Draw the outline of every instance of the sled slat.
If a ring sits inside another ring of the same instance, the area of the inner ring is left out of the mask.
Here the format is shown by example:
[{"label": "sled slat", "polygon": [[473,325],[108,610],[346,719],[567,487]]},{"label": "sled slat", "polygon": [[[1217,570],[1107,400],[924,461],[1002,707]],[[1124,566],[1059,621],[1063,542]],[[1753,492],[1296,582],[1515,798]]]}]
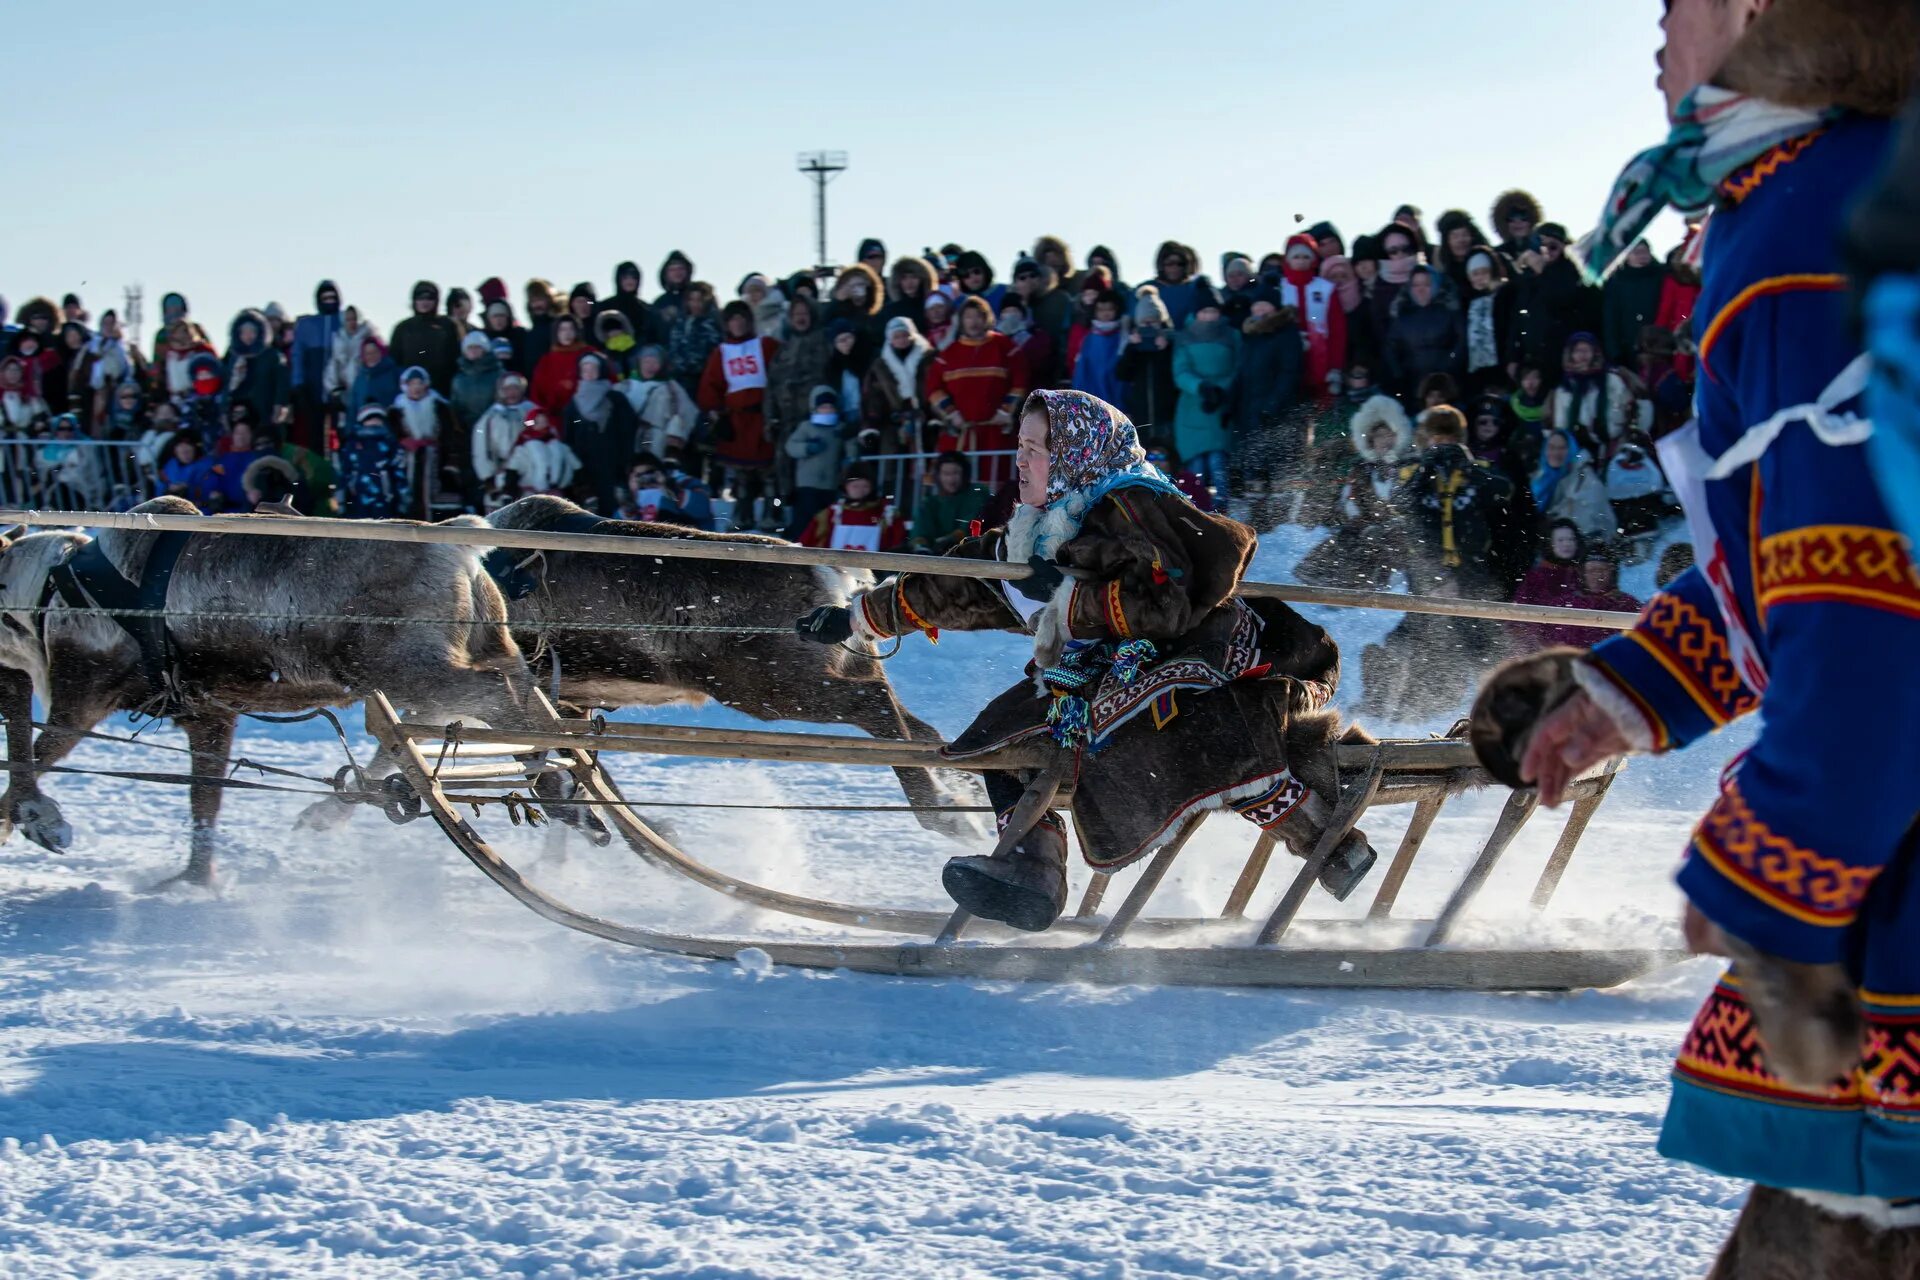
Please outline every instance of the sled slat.
[{"label": "sled slat", "polygon": [[1447,941],[1467,908],[1491,875],[1494,868],[1537,807],[1539,798],[1536,791],[1528,789],[1511,793],[1493,830],[1475,861],[1469,868],[1435,922],[1426,944],[1435,947]]},{"label": "sled slat", "polygon": [[1262,831],[1231,891],[1221,914],[1223,919],[1243,918],[1249,901],[1265,873],[1278,838],[1274,833]]},{"label": "sled slat", "polygon": [[1187,819],[1171,840],[1156,853],[1129,894],[1094,945],[1100,947],[1115,946],[1138,917],[1162,881],[1183,847],[1205,816],[1204,812]]},{"label": "sled slat", "polygon": [[1368,914],[1369,920],[1382,920],[1388,918],[1421,847],[1444,803],[1444,796],[1432,796],[1419,801],[1391,865],[1382,880]]},{"label": "sled slat", "polygon": [[1575,801],[1563,830],[1543,870],[1530,899],[1530,907],[1536,911],[1545,910],[1569,864],[1578,842],[1582,837],[1593,815],[1606,795],[1624,762],[1617,759],[1610,763],[1588,793]]},{"label": "sled slat", "polygon": [[1386,766],[1383,757],[1376,755],[1364,778],[1347,790],[1331,816],[1323,833],[1259,934],[1256,945],[1269,946],[1276,944],[1290,927],[1325,862],[1352,829],[1369,806],[1381,785]]}]

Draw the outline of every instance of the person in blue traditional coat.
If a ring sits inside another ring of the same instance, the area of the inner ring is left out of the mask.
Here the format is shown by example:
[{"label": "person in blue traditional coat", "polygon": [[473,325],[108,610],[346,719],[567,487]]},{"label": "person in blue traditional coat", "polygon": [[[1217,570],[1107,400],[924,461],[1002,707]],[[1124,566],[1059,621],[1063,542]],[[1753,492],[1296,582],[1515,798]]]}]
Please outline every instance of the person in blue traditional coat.
[{"label": "person in blue traditional coat", "polygon": [[1732,763],[1679,871],[1690,945],[1734,958],[1681,1046],[1659,1147],[1666,1155],[1757,1184],[1712,1274],[1715,1280],[1859,1280],[1920,1274],[1920,882],[1913,868],[1920,781],[1920,572],[1875,485],[1862,400],[1867,364],[1851,326],[1838,238],[1850,202],[1887,160],[1893,115],[1912,87],[1920,51],[1920,16],[1903,0],[1670,0],[1662,65],[1673,133],[1625,170],[1595,232],[1575,251],[1598,280],[1663,208],[1712,212],[1703,240],[1704,290],[1695,317],[1700,368],[1695,421],[1659,440],[1660,458],[1685,508],[1699,562],[1656,595],[1634,628],[1591,648],[1522,660],[1493,677],[1476,707],[1473,735],[1485,758],[1557,805],[1572,777],[1615,753],[1682,749],[1750,711],[1765,708],[1755,746]]},{"label": "person in blue traditional coat", "polygon": [[[911,572],[799,620],[800,635],[828,644],[941,630],[1005,630],[1034,635],[1034,657],[1027,677],[996,697],[946,752],[964,760],[1021,744],[1056,745],[1070,762],[1075,783],[1072,804],[1083,853],[1096,870],[1114,870],[1154,851],[1206,809],[1231,808],[1306,857],[1327,824],[1336,795],[1331,748],[1339,720],[1324,710],[1338,681],[1339,650],[1325,632],[1276,600],[1240,600],[1235,594],[1256,540],[1244,524],[1197,508],[1147,460],[1131,423],[1114,407],[1083,392],[1041,390],[1020,407],[1017,460],[1020,503],[1005,527],[974,532],[947,555],[1033,567],[1034,574],[1017,582]],[[969,913],[1033,932],[1051,927],[1066,903],[1065,828],[1049,815],[1003,853],[954,858],[944,867],[943,885]],[[1375,860],[1362,832],[1347,835],[1319,875],[1324,888],[1344,899]],[[987,773],[987,793],[1006,828],[1028,781],[1012,772]]]}]

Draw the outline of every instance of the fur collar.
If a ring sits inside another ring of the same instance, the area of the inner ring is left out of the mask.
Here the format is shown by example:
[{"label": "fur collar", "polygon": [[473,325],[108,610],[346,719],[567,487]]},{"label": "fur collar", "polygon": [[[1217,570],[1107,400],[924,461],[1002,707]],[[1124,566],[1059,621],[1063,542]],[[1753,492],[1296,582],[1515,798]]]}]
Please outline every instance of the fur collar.
[{"label": "fur collar", "polygon": [[1292,306],[1283,306],[1270,315],[1259,317],[1249,316],[1242,326],[1242,332],[1247,336],[1261,336],[1278,332],[1298,324],[1298,311]]},{"label": "fur collar", "polygon": [[911,345],[904,360],[889,342],[882,346],[881,358],[894,381],[897,393],[903,402],[918,403],[918,371],[932,350],[932,344],[916,332]]},{"label": "fur collar", "polygon": [[1720,85],[1784,107],[1807,109],[1839,108],[1876,116],[1895,116],[1913,88],[1920,59],[1920,17],[1909,0],[1777,0],[1755,18],[1713,80]]},{"label": "fur collar", "polygon": [[1004,557],[1007,563],[1023,564],[1037,554],[1051,560],[1062,545],[1076,536],[1086,513],[1086,505],[1074,503],[1072,494],[1065,499],[1045,509],[1035,508],[1023,502],[1017,504],[1008,524],[1004,544]]}]

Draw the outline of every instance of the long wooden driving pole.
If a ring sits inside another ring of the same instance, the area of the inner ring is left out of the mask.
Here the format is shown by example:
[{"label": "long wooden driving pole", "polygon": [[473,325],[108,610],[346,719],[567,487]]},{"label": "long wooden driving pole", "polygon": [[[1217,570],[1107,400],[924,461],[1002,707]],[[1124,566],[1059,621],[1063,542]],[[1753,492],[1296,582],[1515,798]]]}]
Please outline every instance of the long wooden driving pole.
[{"label": "long wooden driving pole", "polygon": [[[486,528],[399,521],[253,515],[196,516],[153,513],[66,512],[2,509],[0,526],[112,528],[135,530],[429,544],[652,557],[759,562],[773,564],[1015,580],[1031,575],[1028,565],[898,553],[839,551],[782,544],[688,537],[638,538],[632,536]],[[1243,597],[1276,599],[1295,604],[1340,606],[1425,614],[1624,630],[1632,626],[1637,616],[1629,613],[1243,581],[1238,593]]]}]

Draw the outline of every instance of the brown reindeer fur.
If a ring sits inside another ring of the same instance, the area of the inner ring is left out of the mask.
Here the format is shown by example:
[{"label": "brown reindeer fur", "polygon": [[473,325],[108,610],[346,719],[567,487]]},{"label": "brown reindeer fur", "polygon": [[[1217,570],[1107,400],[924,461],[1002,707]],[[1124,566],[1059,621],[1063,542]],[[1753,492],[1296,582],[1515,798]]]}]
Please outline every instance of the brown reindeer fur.
[{"label": "brown reindeer fur", "polygon": [[1784,1190],[1756,1185],[1706,1280],[1920,1280],[1920,1228],[1880,1229],[1861,1219],[1834,1214]]}]

